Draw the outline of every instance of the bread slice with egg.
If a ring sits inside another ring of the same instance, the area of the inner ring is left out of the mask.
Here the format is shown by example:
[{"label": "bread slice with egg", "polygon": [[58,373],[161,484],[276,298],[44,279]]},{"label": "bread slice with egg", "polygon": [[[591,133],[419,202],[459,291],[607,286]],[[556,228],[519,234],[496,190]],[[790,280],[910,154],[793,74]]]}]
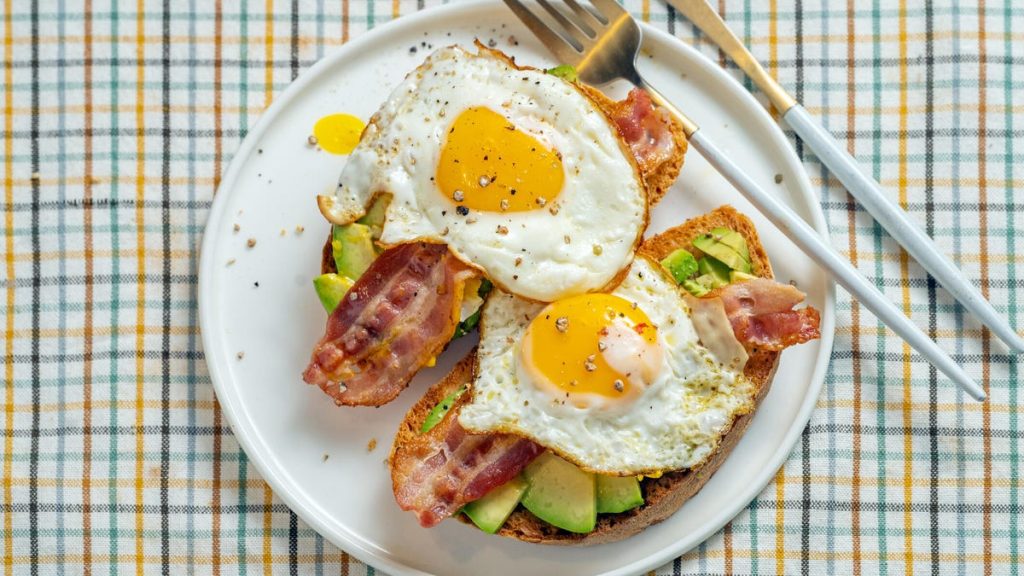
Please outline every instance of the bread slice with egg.
[{"label": "bread slice with egg", "polygon": [[[768,391],[779,359],[779,352],[756,350],[751,352],[743,373],[756,388],[753,410],[737,417],[714,453],[697,468],[668,473],[656,478],[645,478],[641,484],[645,503],[638,508],[618,514],[599,514],[595,530],[586,534],[578,534],[559,529],[537,518],[522,506],[518,506],[497,533],[504,536],[535,543],[584,546],[618,541],[636,534],[651,525],[665,520],[701,489],[728,456],[743,435],[758,406]],[[640,247],[639,253],[659,261],[678,248],[693,250],[693,239],[718,227],[729,228],[741,234],[747,242],[754,276],[773,278],[771,265],[751,221],[730,206],[724,206],[702,216],[694,218],[645,241]],[[454,367],[446,377],[435,385],[410,409],[399,428],[391,452],[392,457],[417,435],[425,418],[434,406],[460,386],[472,381],[476,362],[475,350]],[[458,513],[457,518],[470,525],[474,525],[463,515]],[[460,401],[452,410],[457,411]]]}]

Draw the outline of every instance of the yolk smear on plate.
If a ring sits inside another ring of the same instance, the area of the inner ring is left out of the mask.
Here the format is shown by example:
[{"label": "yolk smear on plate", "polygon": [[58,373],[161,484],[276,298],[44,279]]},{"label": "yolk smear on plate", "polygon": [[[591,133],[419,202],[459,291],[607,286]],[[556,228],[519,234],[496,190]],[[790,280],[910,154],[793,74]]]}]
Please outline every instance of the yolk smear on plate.
[{"label": "yolk smear on plate", "polygon": [[344,155],[351,153],[358,143],[366,124],[359,118],[349,114],[340,113],[325,116],[319,119],[314,126],[313,133],[320,148],[330,153]]}]

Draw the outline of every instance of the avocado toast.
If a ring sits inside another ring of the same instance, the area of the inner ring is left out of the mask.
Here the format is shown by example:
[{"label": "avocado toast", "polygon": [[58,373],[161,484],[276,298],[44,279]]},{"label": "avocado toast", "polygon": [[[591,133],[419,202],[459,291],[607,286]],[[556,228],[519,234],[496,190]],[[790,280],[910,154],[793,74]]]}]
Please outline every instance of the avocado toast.
[{"label": "avocado toast", "polygon": [[[521,453],[516,461],[499,461],[494,448],[482,455],[495,461],[488,470],[503,462],[508,479],[456,509],[455,517],[489,532],[530,542],[565,545],[591,545],[624,539],[673,514],[708,481],[738,442],[771,384],[781,348],[816,337],[817,312],[805,307],[801,315],[814,329],[788,339],[784,346],[746,345],[747,357],[741,373],[752,386],[749,403],[734,413],[729,423],[721,428],[714,450],[692,467],[643,476],[592,474],[540,447],[533,455],[516,444]],[[661,263],[692,295],[714,296],[732,284],[773,278],[770,262],[750,221],[727,205],[644,241],[637,255]],[[421,462],[436,455],[437,437],[444,433],[451,444],[452,432],[438,430],[458,426],[458,416],[472,397],[472,383],[480,370],[475,351],[460,362],[445,379],[430,388],[424,397],[410,409],[400,426],[389,458],[396,497],[402,507],[420,513],[419,502],[409,502],[407,485],[419,482]],[[458,492],[447,485],[445,499]],[[469,477],[472,472],[455,474]],[[448,457],[460,454],[454,449]]]}]

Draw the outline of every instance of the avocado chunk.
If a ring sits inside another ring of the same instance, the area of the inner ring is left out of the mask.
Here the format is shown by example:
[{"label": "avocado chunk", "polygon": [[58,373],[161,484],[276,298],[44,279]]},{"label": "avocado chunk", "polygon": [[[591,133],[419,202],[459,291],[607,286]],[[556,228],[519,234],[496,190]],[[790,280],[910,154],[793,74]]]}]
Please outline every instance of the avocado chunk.
[{"label": "avocado chunk", "polygon": [[598,474],[596,478],[596,505],[598,513],[620,513],[638,507],[644,503],[639,481],[636,476],[617,477]]},{"label": "avocado chunk", "polygon": [[313,281],[316,292],[322,304],[328,313],[332,313],[353,284],[353,281],[347,277],[332,273],[317,276]]},{"label": "avocado chunk", "polygon": [[[694,239],[693,244],[696,248],[726,265],[728,268],[741,271],[747,273],[751,272],[751,266],[749,260],[745,259],[737,250],[721,242],[713,234],[705,234]],[[739,239],[745,244],[745,240],[740,237]]]},{"label": "avocado chunk", "polygon": [[563,64],[558,66],[545,70],[546,73],[563,79],[564,80],[573,83],[577,82],[578,78],[578,73],[574,66],[567,64]]},{"label": "avocado chunk", "polygon": [[698,265],[696,260],[690,252],[681,248],[674,251],[661,261],[662,266],[666,268],[671,273],[677,284],[681,284],[686,280],[692,277],[698,271]]},{"label": "avocado chunk", "polygon": [[745,238],[739,233],[728,228],[718,227],[710,231],[710,235],[716,238],[721,243],[733,249],[747,262],[751,261],[748,247]]},{"label": "avocado chunk", "polygon": [[593,531],[596,523],[596,512],[595,475],[581,470],[573,464],[549,452],[545,452],[525,469],[524,474],[530,484],[521,502],[529,511],[542,520],[559,528],[576,533],[587,533]]},{"label": "avocado chunk", "polygon": [[368,226],[373,240],[378,240],[381,236],[386,214],[386,210],[390,202],[390,195],[384,194],[378,194],[364,216],[357,220],[357,223]]},{"label": "avocado chunk", "polygon": [[688,279],[683,281],[682,286],[693,295],[697,297],[702,297],[708,294],[710,291],[706,285],[699,282],[695,279]]},{"label": "avocado chunk", "polygon": [[709,276],[711,281],[711,288],[717,288],[729,284],[730,280],[730,268],[725,264],[709,256],[705,256],[698,261],[698,270],[702,277]]},{"label": "avocado chunk", "polygon": [[746,273],[734,270],[730,271],[730,283],[739,282],[758,278],[751,274]]},{"label": "avocado chunk", "polygon": [[440,423],[458,398],[469,388],[464,384],[441,400],[438,404],[433,407],[424,420],[421,426],[420,432],[424,434]]},{"label": "avocado chunk", "polygon": [[376,257],[371,231],[369,226],[357,223],[342,226],[334,226],[332,233],[332,249],[338,274],[357,280],[370,265]]},{"label": "avocado chunk", "polygon": [[490,534],[494,534],[503,524],[519,503],[528,486],[527,482],[521,475],[492,490],[480,499],[469,503],[462,510],[473,522],[478,528]]}]

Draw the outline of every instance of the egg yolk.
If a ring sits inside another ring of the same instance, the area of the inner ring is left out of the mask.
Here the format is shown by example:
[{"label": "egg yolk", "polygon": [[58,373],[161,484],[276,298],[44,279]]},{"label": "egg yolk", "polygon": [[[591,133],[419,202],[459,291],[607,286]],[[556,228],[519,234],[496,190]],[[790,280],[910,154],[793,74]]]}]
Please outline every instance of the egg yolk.
[{"label": "egg yolk", "polygon": [[318,146],[329,153],[344,155],[350,154],[358,143],[365,126],[362,120],[355,116],[348,114],[332,114],[319,119],[314,126],[313,132]]},{"label": "egg yolk", "polygon": [[619,402],[636,397],[652,376],[650,371],[660,365],[661,352],[657,339],[657,329],[644,312],[629,301],[611,294],[595,293],[576,296],[551,303],[531,321],[524,335],[522,346],[522,362],[536,383],[550,392],[568,398],[598,397],[603,400]]},{"label": "egg yolk", "polygon": [[442,193],[451,201],[472,210],[517,212],[538,209],[553,201],[563,189],[564,173],[561,157],[532,136],[518,129],[503,116],[485,107],[472,107],[460,113],[449,129],[436,172],[436,183]]}]

